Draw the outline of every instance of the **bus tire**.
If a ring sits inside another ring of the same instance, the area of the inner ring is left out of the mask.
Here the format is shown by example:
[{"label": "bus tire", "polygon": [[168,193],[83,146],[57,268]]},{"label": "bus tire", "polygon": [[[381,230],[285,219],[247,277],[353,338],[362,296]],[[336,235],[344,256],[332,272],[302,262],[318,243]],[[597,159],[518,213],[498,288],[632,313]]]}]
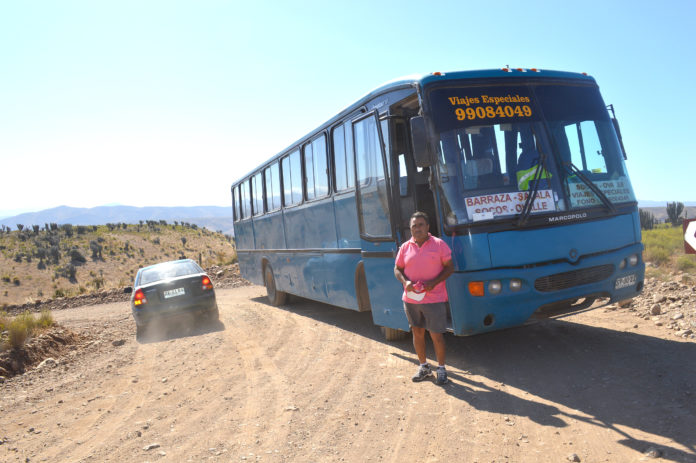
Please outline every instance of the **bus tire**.
[{"label": "bus tire", "polygon": [[274,306],[280,306],[285,304],[287,297],[287,293],[277,290],[274,277],[272,268],[270,264],[266,264],[264,267],[264,281],[267,293],[268,302]]},{"label": "bus tire", "polygon": [[408,333],[404,331],[397,329],[382,326],[381,329],[382,333],[387,341],[399,341],[405,339]]}]

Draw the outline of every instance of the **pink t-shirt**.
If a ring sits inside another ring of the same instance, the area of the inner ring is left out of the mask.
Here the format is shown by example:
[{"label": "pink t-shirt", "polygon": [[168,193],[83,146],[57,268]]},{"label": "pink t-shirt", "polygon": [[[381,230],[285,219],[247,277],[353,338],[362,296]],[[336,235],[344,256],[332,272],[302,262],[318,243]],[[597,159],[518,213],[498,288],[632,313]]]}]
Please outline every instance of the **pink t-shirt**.
[{"label": "pink t-shirt", "polygon": [[[451,260],[451,251],[448,245],[442,240],[429,234],[429,239],[420,246],[412,238],[400,246],[396,259],[396,266],[404,269],[405,276],[412,282],[425,282],[434,279],[442,272],[445,263]],[[444,280],[426,294],[422,300],[418,301],[409,298],[405,289],[402,297],[403,301],[415,304],[423,304],[449,301]]]}]

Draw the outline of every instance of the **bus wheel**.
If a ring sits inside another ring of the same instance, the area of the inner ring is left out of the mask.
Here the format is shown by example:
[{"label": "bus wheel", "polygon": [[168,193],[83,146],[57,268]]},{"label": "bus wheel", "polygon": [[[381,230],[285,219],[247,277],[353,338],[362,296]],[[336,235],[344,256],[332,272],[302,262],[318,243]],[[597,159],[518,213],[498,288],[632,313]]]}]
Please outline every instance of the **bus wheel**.
[{"label": "bus wheel", "polygon": [[404,331],[397,329],[382,326],[381,329],[382,333],[387,341],[397,341],[405,339],[408,333]]},{"label": "bus wheel", "polygon": [[265,285],[267,293],[267,297],[270,304],[274,306],[280,306],[284,304],[287,297],[287,293],[277,290],[276,287],[272,269],[270,265],[266,265],[264,268],[264,277]]}]

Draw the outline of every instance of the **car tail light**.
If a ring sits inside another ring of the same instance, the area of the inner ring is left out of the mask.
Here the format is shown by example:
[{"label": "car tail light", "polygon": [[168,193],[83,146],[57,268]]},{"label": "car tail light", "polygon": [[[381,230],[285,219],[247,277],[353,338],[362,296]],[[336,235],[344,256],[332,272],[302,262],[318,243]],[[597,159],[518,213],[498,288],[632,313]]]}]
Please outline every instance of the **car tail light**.
[{"label": "car tail light", "polygon": [[135,306],[140,306],[146,304],[147,304],[147,299],[142,289],[138,289],[135,293],[134,296],[134,300],[133,302]]},{"label": "car tail light", "polygon": [[213,285],[209,277],[207,276],[203,276],[202,279],[202,289],[205,290],[209,290],[213,289]]}]

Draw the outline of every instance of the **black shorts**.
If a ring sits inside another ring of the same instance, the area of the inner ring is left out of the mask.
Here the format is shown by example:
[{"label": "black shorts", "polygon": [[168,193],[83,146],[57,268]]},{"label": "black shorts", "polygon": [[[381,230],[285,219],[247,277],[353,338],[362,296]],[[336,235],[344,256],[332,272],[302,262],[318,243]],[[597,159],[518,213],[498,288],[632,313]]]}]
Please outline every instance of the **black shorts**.
[{"label": "black shorts", "polygon": [[403,302],[405,312],[410,326],[424,328],[431,332],[440,333],[446,332],[447,320],[447,302],[432,303],[424,304],[416,304]]}]

